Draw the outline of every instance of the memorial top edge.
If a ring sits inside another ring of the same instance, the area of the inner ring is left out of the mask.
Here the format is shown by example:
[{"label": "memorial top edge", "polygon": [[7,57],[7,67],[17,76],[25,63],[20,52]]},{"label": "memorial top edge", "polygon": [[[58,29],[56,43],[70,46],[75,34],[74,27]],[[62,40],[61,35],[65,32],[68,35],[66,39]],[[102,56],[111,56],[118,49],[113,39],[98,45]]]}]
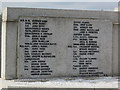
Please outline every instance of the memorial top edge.
[{"label": "memorial top edge", "polygon": [[2,20],[5,21],[18,21],[18,18],[21,16],[39,16],[54,17],[62,17],[67,18],[65,17],[72,18],[89,18],[87,19],[91,18],[96,18],[94,19],[99,18],[110,20],[113,22],[118,22],[118,13],[113,11],[101,11],[85,10],[76,10],[60,9],[53,9],[37,8],[18,8],[12,7],[8,7],[4,9],[2,13]]}]

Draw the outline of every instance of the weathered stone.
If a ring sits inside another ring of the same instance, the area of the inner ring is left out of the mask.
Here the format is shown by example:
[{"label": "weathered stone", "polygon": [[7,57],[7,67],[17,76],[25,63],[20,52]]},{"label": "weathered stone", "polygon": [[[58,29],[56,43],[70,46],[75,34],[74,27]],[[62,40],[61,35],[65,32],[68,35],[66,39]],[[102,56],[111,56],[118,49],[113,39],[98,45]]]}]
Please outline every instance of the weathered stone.
[{"label": "weathered stone", "polygon": [[[117,77],[115,80],[115,77],[102,77],[94,79],[95,78],[90,79],[90,78],[88,79],[74,78],[75,79],[66,77],[64,78],[56,78],[50,79],[52,78],[48,79],[22,79],[12,80],[8,80],[0,79],[0,83],[3,83],[1,84],[0,84],[2,87],[3,88],[12,88],[10,89],[14,90],[14,88],[18,90],[21,89],[25,89],[23,88],[27,89],[28,88],[29,90],[34,88],[34,90],[36,90],[35,88],[43,90],[41,89],[44,88],[48,88],[46,89],[50,88],[48,89],[52,88],[54,90],[53,88],[58,88],[64,90],[64,88],[67,89],[67,88],[71,89],[73,88],[77,88],[81,90],[81,89],[85,90],[83,89],[87,90],[85,89],[88,88],[88,90],[92,90],[94,87],[94,90],[98,90],[100,89],[104,90],[105,87],[105,90],[115,90],[113,89],[117,90],[116,89],[118,90],[119,84],[118,86],[118,81]],[[1,86],[0,88],[1,90]],[[108,88],[110,89],[107,89]]]},{"label": "weathered stone", "polygon": [[0,78],[1,76],[1,34],[2,24],[1,26],[2,22],[2,17],[0,13]]},{"label": "weathered stone", "polygon": [[[109,76],[118,75],[118,65],[116,65],[118,61],[118,23],[118,12],[98,11],[88,11],[74,10],[40,9],[13,8],[8,8],[3,12],[2,33],[2,78],[6,79],[23,78],[41,78],[61,76],[78,76],[82,77],[87,76],[104,76],[108,75]],[[13,12],[15,13],[13,16]]]},{"label": "weathered stone", "polygon": [[[18,34],[19,32],[18,39],[18,48],[19,46],[18,53],[18,70],[17,68],[18,74],[18,78],[36,78],[62,76],[79,76],[83,77],[88,76],[95,76],[112,75],[112,28],[112,24],[110,21],[104,20],[79,19],[69,18],[70,19],[64,18],[54,18],[34,17],[22,17],[19,19]],[[88,27],[86,31],[85,31],[84,27]],[[47,22],[43,25],[43,22]],[[39,27],[39,25],[42,25],[42,27]],[[45,31],[47,32],[42,32]]]}]

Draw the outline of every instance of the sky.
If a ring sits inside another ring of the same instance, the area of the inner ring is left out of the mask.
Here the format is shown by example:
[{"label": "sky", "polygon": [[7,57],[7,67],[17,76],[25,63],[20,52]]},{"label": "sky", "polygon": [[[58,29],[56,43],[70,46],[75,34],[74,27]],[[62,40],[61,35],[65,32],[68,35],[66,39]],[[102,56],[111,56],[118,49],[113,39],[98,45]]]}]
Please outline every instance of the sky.
[{"label": "sky", "polygon": [[[82,1],[87,2],[119,2],[119,0],[26,0],[28,2],[84,2]],[[1,0],[3,2],[25,2],[25,0]]]},{"label": "sky", "polygon": [[[90,0],[92,1],[88,0],[84,0],[85,1],[83,2],[82,2],[83,0],[28,0],[25,3],[25,0],[2,0],[0,3],[0,13],[2,10],[3,9],[7,7],[19,7],[34,8],[49,8],[53,9],[51,8],[58,9],[73,9],[77,10],[75,9],[80,10],[99,10],[110,11],[114,11],[114,9],[118,7],[118,0]],[[43,1],[45,2],[42,2]]]}]

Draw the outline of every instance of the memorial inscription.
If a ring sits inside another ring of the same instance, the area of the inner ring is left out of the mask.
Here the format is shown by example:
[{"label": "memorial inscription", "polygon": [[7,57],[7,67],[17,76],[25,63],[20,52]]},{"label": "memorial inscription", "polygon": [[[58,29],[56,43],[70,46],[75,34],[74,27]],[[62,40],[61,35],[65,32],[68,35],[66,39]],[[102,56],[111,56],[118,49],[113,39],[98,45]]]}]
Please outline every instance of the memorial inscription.
[{"label": "memorial inscription", "polygon": [[93,65],[93,62],[96,62],[98,59],[97,55],[100,53],[99,47],[100,47],[98,43],[99,42],[98,39],[99,30],[98,28],[94,28],[92,24],[93,23],[91,23],[88,21],[74,21],[74,28],[73,32],[74,30],[73,39],[73,63],[74,61],[73,69],[76,70],[78,69],[79,73],[81,77],[95,76],[99,76],[103,75],[103,72],[99,72],[98,70],[98,66],[97,65]]},{"label": "memorial inscription", "polygon": [[[24,72],[26,75],[30,76],[51,75],[53,71],[52,70],[49,65],[49,64],[45,61],[50,59],[51,60],[55,59],[55,53],[54,53],[49,49],[52,47],[56,46],[56,43],[49,40],[50,36],[51,38],[53,34],[50,30],[46,25],[47,24],[47,20],[45,19],[32,19],[26,18],[28,19],[20,19],[20,23],[25,27],[23,30],[24,39],[23,41],[25,42],[21,42],[19,47],[24,49],[23,59],[24,63]],[[28,74],[29,72],[29,75]]]},{"label": "memorial inscription", "polygon": [[[56,76],[73,76],[88,77],[92,77],[107,76],[107,74],[111,74],[112,73],[111,69],[107,70],[108,71],[104,70],[105,66],[111,68],[111,66],[106,66],[106,62],[108,62],[104,60],[110,60],[110,65],[112,62],[112,53],[110,52],[112,47],[112,42],[109,43],[109,46],[107,42],[112,40],[112,31],[111,27],[107,27],[108,30],[109,28],[109,31],[104,31],[107,29],[102,27],[106,26],[111,24],[112,23],[108,21],[98,20],[74,19],[72,18],[68,20],[69,19],[59,18],[55,18],[35,17],[21,17],[19,18],[18,37],[18,52],[19,50],[18,57],[18,63],[17,61],[18,67],[17,72],[18,78],[40,78]],[[104,39],[106,34],[109,38]],[[65,40],[61,40],[61,36],[63,39]]]}]

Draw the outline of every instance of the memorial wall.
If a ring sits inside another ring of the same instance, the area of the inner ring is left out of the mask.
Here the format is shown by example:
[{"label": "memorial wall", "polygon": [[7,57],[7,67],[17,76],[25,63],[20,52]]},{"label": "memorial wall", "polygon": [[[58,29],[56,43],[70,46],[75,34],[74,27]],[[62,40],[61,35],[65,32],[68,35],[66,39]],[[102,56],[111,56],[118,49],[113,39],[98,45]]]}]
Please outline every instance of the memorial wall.
[{"label": "memorial wall", "polygon": [[[1,26],[2,22],[2,17],[0,13],[0,42],[1,40],[1,34],[2,24]],[[1,76],[1,52],[0,54],[0,78]],[[1,41],[0,43],[0,53],[1,51]]]},{"label": "memorial wall", "polygon": [[97,11],[67,10],[53,9],[19,8],[6,8],[3,13],[2,30],[2,78],[7,79],[16,79],[14,78],[23,79],[34,78],[34,79],[38,78],[61,77],[93,77],[110,76],[114,76],[118,75],[118,37],[118,16],[117,12],[105,11]]}]

